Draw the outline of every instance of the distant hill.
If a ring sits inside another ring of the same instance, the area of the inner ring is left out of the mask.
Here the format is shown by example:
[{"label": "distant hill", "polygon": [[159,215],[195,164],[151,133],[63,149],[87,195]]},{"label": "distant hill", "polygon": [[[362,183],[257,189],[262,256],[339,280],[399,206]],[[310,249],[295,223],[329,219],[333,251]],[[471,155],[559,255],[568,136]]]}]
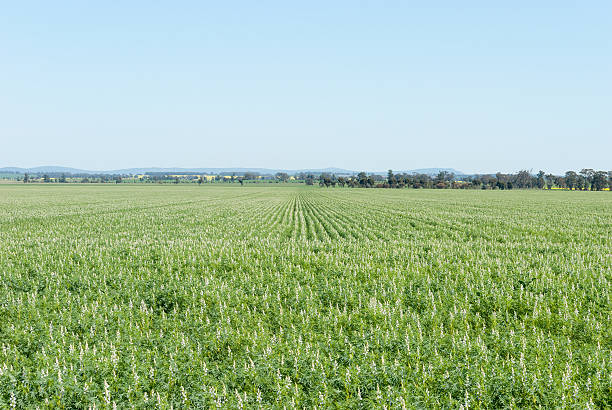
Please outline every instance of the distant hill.
[{"label": "distant hill", "polygon": [[[40,166],[31,168],[8,167],[0,168],[0,173],[37,174],[47,173],[84,174],[113,174],[130,175],[152,173],[183,173],[206,174],[232,173],[241,174],[247,172],[252,172],[262,174],[274,174],[278,172],[283,172],[293,175],[299,173],[309,173],[316,174],[327,173],[339,175],[354,175],[361,171],[344,169],[332,167],[316,169],[300,169],[296,170],[280,169],[256,168],[164,168],[157,167],[141,168],[134,168],[111,170],[86,170],[68,167],[56,166]],[[444,171],[458,175],[465,175],[460,171],[450,168],[426,168],[401,171],[394,171],[394,173],[403,173],[437,175],[440,171]],[[368,174],[375,174],[386,175],[387,171],[381,171],[377,172],[368,172]]]},{"label": "distant hill", "polygon": [[28,168],[8,167],[0,168],[0,172],[11,173],[34,173],[32,174],[41,173],[71,173],[75,174],[88,173],[101,173],[99,172],[95,172],[82,170],[74,168],[57,166],[42,166],[38,167]]},{"label": "distant hill", "polygon": [[416,169],[405,171],[394,171],[394,173],[405,173],[420,174],[433,175],[433,176],[437,175],[442,171],[455,174],[456,175],[466,175],[461,171],[457,170],[453,168],[424,168],[422,169]]}]

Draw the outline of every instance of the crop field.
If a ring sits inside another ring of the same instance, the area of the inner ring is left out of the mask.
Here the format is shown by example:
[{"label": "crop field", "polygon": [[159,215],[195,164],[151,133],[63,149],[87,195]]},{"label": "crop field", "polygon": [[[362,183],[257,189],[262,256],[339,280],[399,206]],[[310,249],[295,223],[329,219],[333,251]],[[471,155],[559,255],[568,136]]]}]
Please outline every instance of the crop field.
[{"label": "crop field", "polygon": [[605,192],[328,189],[302,186],[89,185],[0,185],[0,408],[411,408],[612,407],[612,194]]}]

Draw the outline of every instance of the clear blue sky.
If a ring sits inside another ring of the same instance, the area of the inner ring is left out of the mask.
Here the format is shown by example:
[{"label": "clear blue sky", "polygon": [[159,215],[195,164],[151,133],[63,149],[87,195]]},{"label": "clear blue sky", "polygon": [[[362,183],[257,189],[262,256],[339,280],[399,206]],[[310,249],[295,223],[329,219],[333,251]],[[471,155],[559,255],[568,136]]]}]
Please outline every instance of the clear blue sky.
[{"label": "clear blue sky", "polygon": [[468,172],[516,171],[523,168],[556,172],[587,167],[612,170],[612,1],[525,1],[503,2],[317,1],[299,2],[285,1],[98,1],[21,1],[4,2],[0,15],[0,166],[64,165],[90,169],[111,169],[142,166],[311,168],[333,166],[359,170],[411,169],[425,167],[452,167]]}]

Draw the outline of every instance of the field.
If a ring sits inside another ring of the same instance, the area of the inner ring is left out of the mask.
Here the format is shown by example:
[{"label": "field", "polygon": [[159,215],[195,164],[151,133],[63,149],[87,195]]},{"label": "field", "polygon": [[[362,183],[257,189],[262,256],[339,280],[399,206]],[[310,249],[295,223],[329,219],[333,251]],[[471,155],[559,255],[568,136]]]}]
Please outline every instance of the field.
[{"label": "field", "polygon": [[90,185],[0,185],[0,407],[129,408],[163,407],[285,408],[544,407],[603,408],[612,406],[612,193],[596,192],[323,189],[296,185],[265,187]]}]

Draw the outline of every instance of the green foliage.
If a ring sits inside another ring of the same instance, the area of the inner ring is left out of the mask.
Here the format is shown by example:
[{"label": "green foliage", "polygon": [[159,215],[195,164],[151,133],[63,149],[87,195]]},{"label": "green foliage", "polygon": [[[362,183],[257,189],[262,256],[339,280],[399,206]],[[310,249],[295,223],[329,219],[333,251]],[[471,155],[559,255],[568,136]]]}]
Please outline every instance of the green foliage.
[{"label": "green foliage", "polygon": [[233,408],[334,407],[345,408],[536,407],[609,408],[612,404],[612,346],[610,264],[612,205],[607,192],[379,190],[322,189],[308,186],[136,185],[14,185],[0,187],[0,407],[129,408]]}]

